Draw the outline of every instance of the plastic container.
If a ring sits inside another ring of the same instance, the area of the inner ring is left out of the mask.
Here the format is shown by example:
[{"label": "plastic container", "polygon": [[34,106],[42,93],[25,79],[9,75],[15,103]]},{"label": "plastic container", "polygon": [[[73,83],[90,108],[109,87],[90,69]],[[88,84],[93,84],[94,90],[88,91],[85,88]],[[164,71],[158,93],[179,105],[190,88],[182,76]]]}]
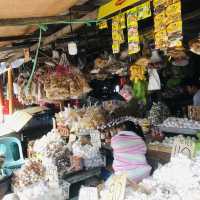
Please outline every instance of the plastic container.
[{"label": "plastic container", "polygon": [[0,138],[0,155],[4,155],[5,157],[5,161],[3,165],[3,168],[8,169],[15,169],[21,167],[21,166],[24,162],[23,154],[22,149],[21,143],[20,140],[14,137],[4,137]]}]

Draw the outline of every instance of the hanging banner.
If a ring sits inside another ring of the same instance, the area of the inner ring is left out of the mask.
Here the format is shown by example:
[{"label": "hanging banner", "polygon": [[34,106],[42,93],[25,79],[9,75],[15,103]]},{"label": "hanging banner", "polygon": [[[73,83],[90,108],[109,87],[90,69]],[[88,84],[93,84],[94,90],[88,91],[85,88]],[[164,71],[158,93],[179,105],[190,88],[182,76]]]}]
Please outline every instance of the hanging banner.
[{"label": "hanging banner", "polygon": [[138,2],[140,2],[140,0],[113,0],[108,3],[100,7],[98,13],[98,19],[100,19],[110,15],[123,9],[129,6],[133,5]]}]

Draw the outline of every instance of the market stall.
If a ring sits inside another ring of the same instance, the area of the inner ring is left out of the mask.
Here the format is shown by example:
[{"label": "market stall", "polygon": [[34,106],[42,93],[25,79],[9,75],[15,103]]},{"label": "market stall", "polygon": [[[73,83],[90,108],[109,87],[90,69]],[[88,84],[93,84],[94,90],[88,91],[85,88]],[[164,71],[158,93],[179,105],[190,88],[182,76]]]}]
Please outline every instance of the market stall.
[{"label": "market stall", "polygon": [[131,199],[144,200],[183,200],[187,199],[194,200],[199,199],[200,191],[200,161],[199,157],[200,145],[200,81],[199,33],[200,27],[198,22],[200,15],[198,3],[190,0],[134,1],[129,0],[125,1],[114,0],[107,2],[101,1],[60,1],[52,0],[48,2],[35,1],[32,5],[17,0],[12,3],[4,1],[0,10],[0,97],[0,199],[7,200],[51,200],[55,199],[62,200],[76,198],[80,200],[127,200]]}]

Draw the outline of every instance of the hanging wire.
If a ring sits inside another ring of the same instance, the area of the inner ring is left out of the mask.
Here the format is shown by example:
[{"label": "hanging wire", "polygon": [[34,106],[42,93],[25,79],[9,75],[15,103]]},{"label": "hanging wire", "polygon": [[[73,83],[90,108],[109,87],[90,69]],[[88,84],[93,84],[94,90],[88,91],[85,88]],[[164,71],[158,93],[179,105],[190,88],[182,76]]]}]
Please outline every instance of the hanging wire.
[{"label": "hanging wire", "polygon": [[26,87],[27,91],[28,89],[29,91],[30,87],[33,77],[36,67],[38,58],[39,51],[41,43],[42,35],[42,29],[40,26],[39,30],[39,34],[38,45],[36,52],[35,58],[34,58],[32,71]]}]

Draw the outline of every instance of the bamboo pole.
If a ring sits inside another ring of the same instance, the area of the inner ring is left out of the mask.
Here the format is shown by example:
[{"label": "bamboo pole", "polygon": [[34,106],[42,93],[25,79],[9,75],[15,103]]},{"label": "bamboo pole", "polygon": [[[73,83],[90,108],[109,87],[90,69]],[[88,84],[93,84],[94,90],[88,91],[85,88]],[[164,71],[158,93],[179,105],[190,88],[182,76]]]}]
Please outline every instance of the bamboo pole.
[{"label": "bamboo pole", "polygon": [[4,98],[3,93],[3,85],[2,80],[0,75],[0,123],[3,123],[4,118],[3,113]]},{"label": "bamboo pole", "polygon": [[12,69],[13,68],[9,67],[8,72],[8,91],[9,105],[9,112],[10,116],[12,114],[14,110],[13,99],[13,80],[12,73]]},{"label": "bamboo pole", "polygon": [[0,107],[3,107],[4,98],[3,93],[3,86],[2,79],[0,76]]}]

